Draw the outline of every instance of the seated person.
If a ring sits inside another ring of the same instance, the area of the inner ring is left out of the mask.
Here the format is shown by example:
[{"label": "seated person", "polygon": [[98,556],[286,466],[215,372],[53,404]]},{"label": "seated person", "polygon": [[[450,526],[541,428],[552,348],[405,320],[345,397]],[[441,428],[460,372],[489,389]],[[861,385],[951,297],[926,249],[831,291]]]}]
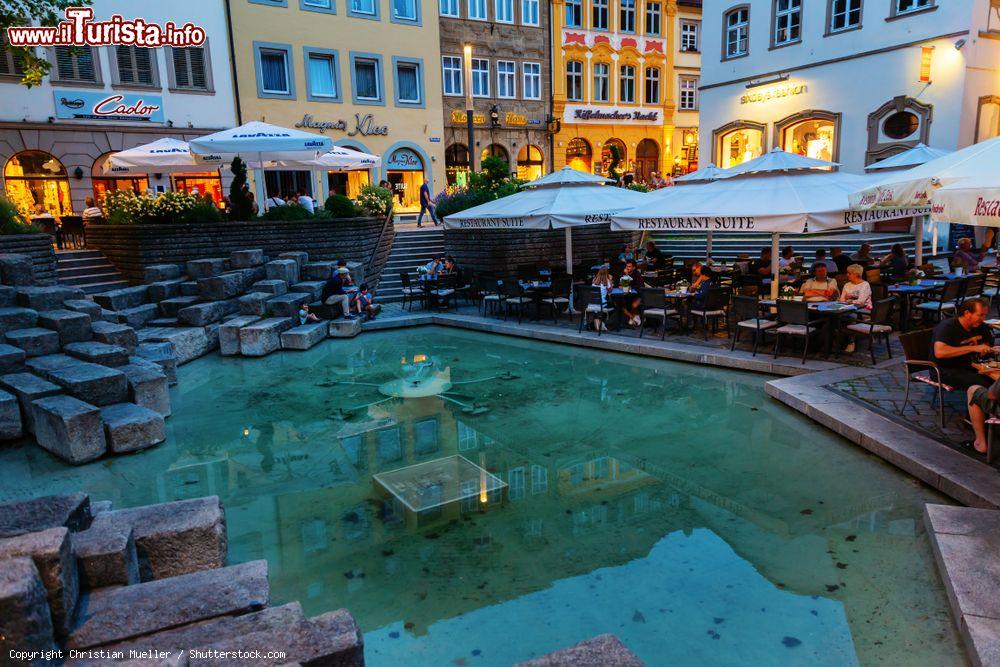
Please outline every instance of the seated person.
[{"label": "seated person", "polygon": [[442,272],[452,274],[458,273],[458,267],[453,257],[448,256],[444,258],[444,262]]},{"label": "seated person", "polygon": [[834,260],[827,258],[827,254],[825,249],[821,248],[816,250],[816,256],[814,264],[817,263],[824,263],[827,267],[828,275],[834,276],[842,272],[838,265]]},{"label": "seated person", "polygon": [[836,274],[846,274],[848,266],[852,264],[850,257],[844,253],[840,247],[831,247],[831,260],[836,264],[837,268]]},{"label": "seated person", "polygon": [[860,264],[866,267],[872,263],[873,259],[870,255],[871,249],[871,245],[865,241],[859,247],[858,252],[853,255],[851,259],[855,262]]},{"label": "seated person", "polygon": [[934,329],[930,357],[940,368],[942,382],[956,389],[965,390],[974,385],[981,384],[984,377],[972,365],[982,355],[987,355],[1000,350],[993,346],[993,335],[985,321],[989,308],[988,302],[979,298],[971,298],[962,302],[958,307],[956,316],[942,320]]},{"label": "seated person", "polygon": [[844,303],[853,305],[860,309],[870,310],[873,306],[872,299],[872,292],[870,284],[864,278],[864,268],[858,264],[853,264],[847,267],[847,274],[848,280],[844,285],[841,292],[839,300]]},{"label": "seated person", "polygon": [[625,296],[623,303],[623,313],[627,326],[634,327],[641,325],[640,307],[641,301],[641,295],[637,292],[632,292]]},{"label": "seated person", "polygon": [[790,268],[795,260],[794,251],[791,246],[787,246],[781,251],[781,255],[779,259],[779,268]]},{"label": "seated person", "polygon": [[626,243],[623,248],[622,252],[618,256],[618,261],[623,262],[636,261],[636,254],[634,249],[631,243]]},{"label": "seated person", "polygon": [[625,263],[622,276],[628,276],[632,279],[631,286],[632,290],[637,291],[644,287],[644,280],[642,274],[638,270],[634,261],[630,260]]},{"label": "seated person", "polygon": [[422,277],[427,280],[436,279],[442,273],[444,266],[443,262],[441,258],[432,258],[428,263],[424,265],[426,272]]},{"label": "seated person", "polygon": [[702,310],[706,302],[709,290],[717,286],[716,279],[716,275],[710,267],[705,266],[701,268],[701,275],[703,279],[691,300],[691,308],[694,310]]},{"label": "seated person", "polygon": [[958,246],[952,257],[952,264],[966,269],[968,273],[976,272],[982,260],[981,254],[972,248],[972,240],[968,238],[963,238],[959,240]]},{"label": "seated person", "polygon": [[697,292],[701,285],[709,279],[704,269],[703,265],[699,262],[696,262],[691,265],[691,277],[692,279],[689,291],[693,293]]},{"label": "seated person", "polygon": [[817,263],[812,266],[813,273],[813,277],[805,281],[799,289],[799,294],[803,296],[805,301],[816,302],[832,301],[837,300],[839,291],[836,280],[828,275],[827,266],[822,263]]},{"label": "seated person", "polygon": [[381,309],[373,303],[373,294],[369,291],[367,283],[363,283],[360,287],[358,292],[354,300],[356,310],[359,315],[365,315],[369,320],[374,318]]},{"label": "seated person", "polygon": [[[341,259],[337,261],[336,268],[337,272],[341,269],[347,269],[346,273],[341,273],[345,288],[353,288],[354,284],[353,281],[353,277],[348,268],[346,260]],[[353,291],[349,289],[345,291]]]},{"label": "seated person", "polygon": [[315,314],[310,312],[309,304],[305,303],[301,305],[298,314],[299,324],[302,325],[309,323],[319,322],[321,320]]},{"label": "seated person", "polygon": [[892,245],[890,253],[881,260],[878,265],[880,268],[887,269],[893,279],[900,280],[904,278],[909,268],[909,261],[901,244],[896,243]]},{"label": "seated person", "polygon": [[646,246],[646,250],[644,258],[646,270],[651,271],[655,271],[663,268],[663,263],[664,257],[661,251],[656,246],[655,241],[649,241]]},{"label": "seated person", "polygon": [[324,285],[320,300],[327,305],[340,304],[344,317],[349,320],[354,319],[350,307],[350,297],[345,290],[345,276],[348,284],[350,280],[350,273],[345,265],[336,269],[331,277]]},{"label": "seated person", "polygon": [[[613,280],[608,267],[605,265],[601,267],[591,285],[600,288],[601,298],[600,306],[607,309],[609,302],[608,296],[613,287]],[[595,329],[599,329],[606,330],[606,326],[603,322],[600,316],[594,318],[593,325]]]},{"label": "seated person", "polygon": [[759,258],[750,263],[750,274],[762,279],[771,277],[772,252],[769,246],[761,249]]},{"label": "seated person", "polygon": [[975,435],[974,448],[978,453],[986,454],[988,449],[988,439],[985,422],[988,418],[1000,415],[1000,379],[991,384],[989,388],[981,385],[971,385],[967,391],[967,395],[970,421],[972,424]]}]

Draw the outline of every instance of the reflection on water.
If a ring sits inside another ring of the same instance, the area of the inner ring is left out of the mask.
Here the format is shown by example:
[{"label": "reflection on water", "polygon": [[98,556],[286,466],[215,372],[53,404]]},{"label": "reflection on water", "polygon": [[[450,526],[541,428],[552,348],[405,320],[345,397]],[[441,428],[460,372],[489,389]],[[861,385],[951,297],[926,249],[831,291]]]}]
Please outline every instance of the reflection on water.
[{"label": "reflection on water", "polygon": [[[273,604],[299,599],[308,614],[347,606],[365,632],[369,665],[508,665],[607,631],[617,634],[650,665],[683,664],[727,665],[964,664],[922,523],[922,503],[948,501],[764,396],[761,376],[426,327],[415,331],[378,333],[258,360],[207,358],[182,367],[166,444],[148,452],[68,469],[34,446],[0,450],[1,498],[81,489],[125,507],[217,493],[226,505],[231,561],[269,560]],[[375,491],[372,475],[457,454],[483,466],[507,484],[506,497],[479,501],[476,478],[459,479],[461,500],[438,507],[417,522]]]}]

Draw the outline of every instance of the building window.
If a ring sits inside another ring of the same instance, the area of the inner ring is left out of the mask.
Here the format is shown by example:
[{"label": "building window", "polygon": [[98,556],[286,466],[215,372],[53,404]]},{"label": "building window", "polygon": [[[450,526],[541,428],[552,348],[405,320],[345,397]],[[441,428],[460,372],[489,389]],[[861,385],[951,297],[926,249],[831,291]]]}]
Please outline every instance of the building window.
[{"label": "building window", "polygon": [[377,0],[349,0],[350,4],[350,9],[349,14],[370,17],[377,17],[378,13],[378,7]]},{"label": "building window", "polygon": [[582,0],[566,0],[566,27],[582,27]]},{"label": "building window", "polygon": [[680,21],[680,49],[684,52],[699,52],[700,48],[699,39],[700,23],[692,21]]},{"label": "building window", "polygon": [[502,145],[496,144],[490,144],[481,152],[480,163],[490,157],[495,157],[499,158],[509,165],[510,165],[510,161],[508,152]]},{"label": "building window", "polygon": [[593,84],[592,101],[597,102],[610,102],[610,66],[606,63],[593,63]]},{"label": "building window", "polygon": [[208,91],[212,89],[210,68],[208,64],[208,53],[205,47],[183,47],[169,49],[170,76],[172,77],[171,84],[172,89],[196,91]]},{"label": "building window", "polygon": [[540,73],[541,69],[540,63],[526,63],[522,63],[522,72],[523,76],[522,89],[522,94],[525,99],[532,99],[534,100],[541,99],[541,77]]},{"label": "building window", "polygon": [[115,71],[115,83],[120,85],[131,86],[158,87],[158,82],[155,53],[152,49],[129,46],[116,46],[111,49],[114,57]]},{"label": "building window", "polygon": [[306,49],[305,56],[307,95],[307,99],[311,101],[340,101],[340,91],[336,53],[331,51],[316,49]]},{"label": "building window", "polygon": [[778,46],[790,44],[800,41],[801,35],[801,0],[775,0],[773,45]]},{"label": "building window", "polygon": [[619,28],[621,32],[631,33],[635,32],[635,18],[636,0],[620,0],[620,19]]},{"label": "building window", "polygon": [[1000,33],[1000,0],[991,0],[987,23],[987,32],[994,33]]},{"label": "building window", "polygon": [[697,110],[698,106],[698,87],[699,79],[696,77],[688,77],[680,77],[679,110]]},{"label": "building window", "polygon": [[24,75],[23,57],[15,52],[9,45],[7,41],[6,34],[0,34],[0,76],[7,77],[14,77],[19,79]]},{"label": "building window", "polygon": [[1000,96],[992,95],[979,97],[976,126],[975,131],[976,143],[984,141],[1000,135]]},{"label": "building window", "polygon": [[659,36],[661,28],[661,6],[659,2],[647,2],[645,15],[646,21],[645,30],[645,34]]},{"label": "building window", "polygon": [[516,97],[516,65],[514,61],[498,60],[496,64],[497,74],[497,97],[502,98],[511,99]]},{"label": "building window", "polygon": [[539,26],[539,0],[522,0],[521,5],[521,21],[523,25]]},{"label": "building window", "polygon": [[909,138],[916,132],[920,125],[920,120],[916,115],[908,111],[901,111],[892,114],[886,118],[883,124],[883,132],[886,137],[893,140],[903,140]]},{"label": "building window", "polygon": [[596,30],[609,30],[609,0],[592,0],[592,28]]},{"label": "building window", "polygon": [[353,97],[355,102],[366,103],[384,103],[381,67],[381,60],[376,57],[351,54],[351,65],[353,85]]},{"label": "building window", "polygon": [[620,103],[635,103],[635,67],[630,65],[625,65],[620,68],[619,97]]},{"label": "building window", "polygon": [[830,0],[829,11],[829,32],[836,32],[859,27],[861,24],[862,0]]},{"label": "building window", "polygon": [[730,11],[725,16],[725,29],[726,33],[725,44],[725,58],[733,58],[747,55],[748,51],[749,27],[749,7],[742,7]]},{"label": "building window", "polygon": [[257,48],[258,53],[259,91],[263,96],[292,97],[292,89],[289,52],[288,48],[274,48],[261,46]]},{"label": "building window", "polygon": [[764,150],[764,125],[745,121],[732,123],[717,130],[713,134],[717,142],[718,152],[717,165],[722,168],[728,168],[736,166],[762,155]]},{"label": "building window", "polygon": [[439,0],[439,11],[441,16],[460,17],[459,0]]},{"label": "building window", "polygon": [[474,97],[490,97],[490,73],[489,59],[472,59],[471,76],[472,74],[472,92]]},{"label": "building window", "polygon": [[544,162],[541,150],[536,146],[528,144],[521,147],[517,156],[517,177],[522,180],[531,181],[539,178],[544,175]]},{"label": "building window", "polygon": [[487,0],[468,0],[468,4],[467,6],[469,19],[474,20],[487,20]]},{"label": "building window", "polygon": [[836,127],[839,121],[837,115],[824,113],[822,117],[800,118],[792,117],[783,121],[776,123],[776,130],[782,150],[799,155],[826,161],[834,161],[836,153]]},{"label": "building window", "polygon": [[5,164],[3,173],[6,198],[23,215],[29,219],[40,212],[56,216],[69,215],[73,212],[69,180],[65,167],[50,154],[39,151],[28,150],[14,155]]},{"label": "building window", "polygon": [[55,72],[59,82],[100,83],[98,67],[93,48],[89,47],[65,46],[56,46],[55,51]]},{"label": "building window", "polygon": [[583,63],[580,61],[568,61],[566,69],[567,84],[567,99],[571,101],[583,101]]},{"label": "building window", "polygon": [[538,494],[546,492],[548,488],[547,471],[545,467],[537,465],[531,465],[531,484],[532,494]]},{"label": "building window", "polygon": [[334,5],[333,0],[300,0],[300,8],[307,11],[315,11],[335,14],[336,10]]},{"label": "building window", "polygon": [[513,500],[523,499],[525,493],[525,467],[518,467],[508,470],[508,499]]},{"label": "building window", "polygon": [[396,100],[397,105],[413,106],[423,104],[422,65],[422,61],[393,57]]},{"label": "building window", "polygon": [[419,22],[419,17],[418,0],[392,0],[392,15],[393,21],[411,23],[415,23]]},{"label": "building window", "polygon": [[463,65],[461,57],[451,56],[445,56],[442,58],[443,90],[445,95],[459,96],[463,95],[463,73],[462,69]]},{"label": "building window", "polygon": [[[446,178],[449,185],[455,185],[464,186],[467,182],[469,170],[469,153],[467,147],[462,144],[453,144],[448,146],[445,152]],[[475,448],[476,439],[475,431],[458,421],[459,451],[464,451]]]},{"label": "building window", "polygon": [[646,104],[659,104],[660,98],[660,69],[656,67],[647,67],[645,70],[645,86],[644,84],[645,95],[644,100]]},{"label": "building window", "polygon": [[934,0],[894,0],[893,8],[894,12],[894,15],[903,14],[931,7],[934,3]]},{"label": "building window", "polygon": [[494,0],[494,5],[495,21],[502,23],[514,23],[514,0]]},{"label": "building window", "polygon": [[584,138],[576,137],[568,142],[566,150],[566,164],[573,169],[587,173],[591,173],[593,162],[593,152],[589,143]]}]

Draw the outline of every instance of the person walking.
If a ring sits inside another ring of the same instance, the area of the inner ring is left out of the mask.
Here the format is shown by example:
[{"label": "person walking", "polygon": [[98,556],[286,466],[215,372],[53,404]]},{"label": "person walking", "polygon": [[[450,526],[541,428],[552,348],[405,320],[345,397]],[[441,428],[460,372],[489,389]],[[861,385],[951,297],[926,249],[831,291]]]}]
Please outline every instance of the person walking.
[{"label": "person walking", "polygon": [[422,227],[422,221],[425,211],[429,211],[430,217],[436,227],[439,223],[436,217],[435,210],[430,191],[426,178],[419,189],[420,206],[421,206],[417,221],[417,228]]}]

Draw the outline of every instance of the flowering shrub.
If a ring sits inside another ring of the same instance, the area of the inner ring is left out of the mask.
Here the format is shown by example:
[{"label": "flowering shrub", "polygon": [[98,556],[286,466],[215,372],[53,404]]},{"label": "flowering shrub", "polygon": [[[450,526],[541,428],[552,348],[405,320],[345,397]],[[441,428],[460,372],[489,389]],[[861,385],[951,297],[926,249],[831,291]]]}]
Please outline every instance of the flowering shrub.
[{"label": "flowering shrub", "polygon": [[102,207],[110,224],[135,224],[193,222],[213,222],[221,219],[221,214],[209,195],[200,197],[194,194],[183,192],[170,192],[162,193],[154,197],[129,191],[110,191],[102,199]]},{"label": "flowering shrub", "polygon": [[6,235],[11,234],[16,234],[37,233],[38,231],[30,220],[23,216],[16,206],[5,198],[0,197],[0,234]]},{"label": "flowering shrub", "polygon": [[388,216],[393,210],[394,203],[392,191],[386,188],[368,185],[362,188],[357,199],[358,205],[366,212],[371,215],[382,216]]}]

